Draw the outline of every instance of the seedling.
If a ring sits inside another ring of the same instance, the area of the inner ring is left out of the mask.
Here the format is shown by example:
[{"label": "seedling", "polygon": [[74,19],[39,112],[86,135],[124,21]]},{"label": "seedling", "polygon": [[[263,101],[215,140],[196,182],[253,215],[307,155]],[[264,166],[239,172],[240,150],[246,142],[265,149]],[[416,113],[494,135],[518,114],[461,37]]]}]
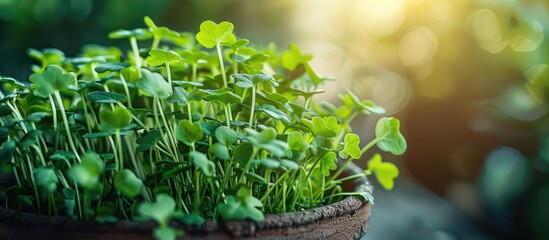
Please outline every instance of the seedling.
[{"label": "seedling", "polygon": [[[6,77],[0,77],[3,89],[0,101],[0,168],[12,175],[14,181],[0,183],[0,199],[4,207],[50,215],[65,215],[78,219],[94,219],[100,222],[114,222],[120,220],[153,220],[159,224],[153,235],[159,239],[173,239],[184,232],[170,226],[170,221],[181,221],[187,224],[202,224],[206,219],[263,221],[265,215],[309,209],[328,204],[350,195],[362,196],[366,201],[374,201],[370,194],[360,190],[342,192],[341,182],[373,174],[384,188],[391,189],[399,171],[394,164],[382,160],[380,155],[374,154],[363,173],[340,178],[347,164],[364,158],[373,147],[397,155],[403,154],[407,146],[399,129],[400,121],[391,117],[381,117],[375,128],[375,138],[365,141],[352,131],[350,122],[359,115],[384,115],[386,110],[370,101],[361,100],[350,91],[341,96],[342,105],[314,101],[315,96],[324,92],[320,87],[329,79],[320,77],[309,65],[312,56],[302,54],[299,48],[292,44],[287,52],[276,52],[272,46],[266,49],[250,47],[248,40],[236,38],[232,23],[205,21],[196,35],[197,44],[188,41],[188,36],[154,24],[150,18],[145,18],[147,29],[121,30],[109,34],[111,39],[128,38],[133,51],[121,55],[122,49],[91,46],[78,58],[67,57],[58,50],[29,50],[29,55],[41,63],[29,78],[31,85]],[[76,71],[75,64],[85,66]]]}]

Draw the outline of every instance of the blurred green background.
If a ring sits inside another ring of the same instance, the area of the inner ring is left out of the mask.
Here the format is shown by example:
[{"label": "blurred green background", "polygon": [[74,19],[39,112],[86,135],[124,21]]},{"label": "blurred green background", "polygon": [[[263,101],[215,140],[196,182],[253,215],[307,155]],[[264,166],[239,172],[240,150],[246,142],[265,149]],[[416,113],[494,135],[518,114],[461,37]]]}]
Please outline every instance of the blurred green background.
[{"label": "blurred green background", "polygon": [[[284,49],[292,41],[301,46],[302,51],[316,56],[310,64],[321,74],[338,78],[326,86],[326,99],[335,102],[338,94],[349,88],[362,97],[373,100],[401,119],[403,131],[409,143],[409,151],[399,159],[387,157],[399,165],[402,174],[394,191],[386,192],[378,188],[371,226],[367,239],[549,239],[549,120],[548,116],[549,78],[549,3],[543,0],[304,0],[297,1],[281,0],[246,1],[242,0],[96,0],[0,0],[0,74],[25,80],[30,73],[30,65],[34,63],[25,53],[28,48],[59,48],[68,56],[76,56],[83,44],[118,45],[123,43],[107,39],[108,32],[122,28],[130,29],[143,26],[143,16],[148,15],[159,24],[180,31],[196,32],[200,23],[207,19],[233,22],[237,35],[259,45],[274,42]],[[354,129],[365,138],[371,137],[376,118],[356,120]],[[366,158],[358,163],[365,165]]]}]

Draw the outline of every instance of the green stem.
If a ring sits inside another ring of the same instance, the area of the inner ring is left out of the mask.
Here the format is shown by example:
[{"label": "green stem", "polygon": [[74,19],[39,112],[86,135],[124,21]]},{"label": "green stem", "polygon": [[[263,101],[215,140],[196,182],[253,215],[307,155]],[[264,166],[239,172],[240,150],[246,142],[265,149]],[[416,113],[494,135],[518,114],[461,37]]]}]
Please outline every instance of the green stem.
[{"label": "green stem", "polygon": [[131,108],[133,108],[132,106],[132,102],[128,86],[126,81],[122,74],[119,74],[119,77],[121,81],[124,88],[124,89],[127,99],[128,106]]},{"label": "green stem", "polygon": [[66,132],[70,148],[74,153],[76,156],[76,160],[77,158],[79,164],[81,161],[79,154],[77,151],[72,138],[73,137],[70,130],[68,120],[67,118],[65,109],[59,91],[55,91],[54,94],[55,98],[57,99],[57,103],[62,115],[62,117]]},{"label": "green stem", "polygon": [[116,139],[117,151],[119,155],[119,160],[120,166],[119,171],[123,170],[124,168],[124,159],[123,146],[121,141],[121,137],[120,130],[116,130],[115,137]]},{"label": "green stem", "polygon": [[177,143],[176,143],[175,139],[176,139],[174,131],[172,131],[172,130],[166,119],[166,118],[162,110],[162,106],[160,100],[159,102],[159,98],[155,97],[155,100],[160,110],[160,114],[164,125],[168,134],[168,138],[174,150],[174,154],[176,157],[175,161],[176,159],[179,163],[179,158],[177,153],[178,151]]},{"label": "green stem", "polygon": [[217,43],[216,46],[217,53],[220,65],[222,77],[223,79],[224,87],[228,87],[228,85],[224,65],[221,48],[220,43]]},{"label": "green stem", "polygon": [[275,187],[279,185],[281,181],[285,179],[285,178],[289,173],[291,171],[287,171],[278,179],[277,180],[270,188],[268,188],[264,195],[260,200],[262,202],[264,202],[270,194],[275,188]]},{"label": "green stem", "polygon": [[255,107],[256,97],[256,87],[254,84],[252,87],[252,94],[251,107],[250,111],[249,126],[251,128],[253,128],[253,123]]},{"label": "green stem", "polygon": [[138,77],[141,78],[141,71],[140,71],[142,64],[142,60],[139,54],[139,49],[137,43],[137,41],[135,37],[130,37],[130,42],[134,56],[134,60],[136,65],[136,68],[138,72]]},{"label": "green stem", "polygon": [[151,51],[152,50],[157,48],[160,41],[160,38],[156,37],[154,37],[153,40],[151,47]]}]

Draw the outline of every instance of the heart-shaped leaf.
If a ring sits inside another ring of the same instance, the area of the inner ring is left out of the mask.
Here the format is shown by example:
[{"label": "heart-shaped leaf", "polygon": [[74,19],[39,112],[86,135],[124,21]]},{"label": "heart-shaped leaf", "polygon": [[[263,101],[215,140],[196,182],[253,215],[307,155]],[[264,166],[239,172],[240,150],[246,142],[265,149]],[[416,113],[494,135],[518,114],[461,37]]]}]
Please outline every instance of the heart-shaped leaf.
[{"label": "heart-shaped leaf", "polygon": [[262,207],[263,205],[261,201],[251,195],[251,191],[246,186],[242,186],[238,191],[236,196],[228,195],[226,198],[227,203],[221,203],[218,207],[219,212],[224,220],[233,220],[242,221],[247,219],[251,219],[255,221],[263,221],[264,217],[262,212],[258,208]]},{"label": "heart-shaped leaf", "polygon": [[377,139],[381,139],[377,143],[377,145],[381,150],[389,152],[395,155],[401,155],[405,152],[407,148],[407,144],[404,137],[400,132],[400,123],[398,119],[391,117],[384,117],[379,119],[376,125],[375,132]]},{"label": "heart-shaped leaf", "polygon": [[336,161],[336,154],[333,152],[327,152],[327,153],[323,155],[320,161],[320,163],[321,173],[325,176],[329,176],[331,170],[335,170],[337,168]]},{"label": "heart-shaped leaf", "polygon": [[55,174],[55,170],[49,167],[38,167],[40,168],[36,168],[34,173],[36,181],[37,186],[41,188],[47,192],[48,193],[52,193],[56,191],[58,182],[59,182],[57,175]]},{"label": "heart-shaped leaf", "polygon": [[152,66],[159,66],[168,63],[174,62],[179,60],[182,58],[176,52],[172,51],[168,51],[160,49],[154,49],[149,52],[150,57],[149,55],[146,59],[146,61]]},{"label": "heart-shaped leaf", "polygon": [[100,120],[103,126],[107,129],[113,129],[118,130],[122,129],[130,124],[131,120],[131,113],[127,110],[117,106],[114,110],[106,109],[100,112]]},{"label": "heart-shaped leaf", "polygon": [[170,196],[166,194],[161,193],[156,196],[156,202],[147,202],[141,203],[138,207],[137,212],[138,210],[139,215],[145,218],[154,220],[159,223],[161,227],[163,226],[167,226],[171,215],[175,209],[175,200]]},{"label": "heart-shaped leaf", "polygon": [[397,167],[393,163],[387,162],[382,162],[382,158],[379,154],[375,154],[372,158],[368,163],[368,170],[374,173],[381,186],[387,190],[391,190],[394,185],[394,179],[398,177],[399,171]]},{"label": "heart-shaped leaf", "polygon": [[341,130],[341,126],[337,123],[337,119],[333,116],[330,116],[322,118],[318,117],[313,117],[312,120],[303,119],[302,122],[311,130],[316,134],[314,135],[320,135],[329,138],[337,136],[337,135]]},{"label": "heart-shaped leaf", "polygon": [[189,146],[202,139],[204,134],[198,122],[191,122],[187,120],[181,120],[177,128],[176,129],[176,139],[184,143]]},{"label": "heart-shaped leaf", "polygon": [[237,138],[237,133],[233,130],[231,128],[224,126],[220,126],[222,127],[218,127],[215,131],[215,136],[219,143],[220,143],[226,146],[229,146],[236,142]]},{"label": "heart-shaped leaf", "polygon": [[123,169],[122,171],[117,172],[114,181],[114,185],[117,190],[131,197],[135,197],[136,196],[140,193],[143,186],[143,183],[141,179],[137,178],[133,172],[131,170],[127,169]]},{"label": "heart-shaped leaf", "polygon": [[99,178],[105,167],[103,162],[96,153],[88,153],[81,157],[81,163],[75,166],[69,170],[69,174],[78,184],[80,186],[86,189],[91,189],[96,188],[98,184]]},{"label": "heart-shaped leaf", "polygon": [[204,174],[205,175],[209,177],[214,175],[215,170],[215,166],[213,162],[209,160],[208,159],[206,155],[200,152],[196,151],[193,151],[189,153],[190,158],[191,157],[193,165],[201,170]]},{"label": "heart-shaped leaf", "polygon": [[212,154],[216,157],[222,160],[228,160],[232,157],[231,156],[227,147],[227,146],[224,145],[219,143],[214,143],[214,144],[210,146],[209,150],[210,154]]},{"label": "heart-shaped leaf", "polygon": [[136,85],[139,90],[146,96],[153,96],[158,97],[161,99],[165,99],[172,95],[172,88],[168,82],[161,75],[157,73],[153,73],[146,69],[141,69],[142,77],[136,81]]},{"label": "heart-shaped leaf", "polygon": [[34,90],[37,95],[41,97],[47,97],[55,91],[61,91],[68,90],[71,84],[75,83],[75,79],[74,75],[67,73],[63,73],[63,69],[56,65],[48,65],[42,73],[35,73],[30,76],[29,79],[33,84],[35,86]]},{"label": "heart-shaped leaf", "polygon": [[360,142],[360,139],[358,135],[352,133],[348,133],[345,135],[343,151],[355,159],[359,159],[362,155],[361,150],[359,146]]},{"label": "heart-shaped leaf", "polygon": [[200,26],[200,30],[196,36],[196,40],[203,46],[207,48],[214,48],[217,44],[225,46],[234,44],[236,41],[236,39],[232,32],[234,28],[233,24],[225,21],[218,24],[212,21],[208,20],[203,22]]},{"label": "heart-shaped leaf", "polygon": [[282,53],[282,65],[286,68],[291,71],[295,70],[298,64],[301,64],[306,63],[312,59],[312,55],[302,55],[300,49],[294,44],[290,44],[289,49],[288,51]]}]

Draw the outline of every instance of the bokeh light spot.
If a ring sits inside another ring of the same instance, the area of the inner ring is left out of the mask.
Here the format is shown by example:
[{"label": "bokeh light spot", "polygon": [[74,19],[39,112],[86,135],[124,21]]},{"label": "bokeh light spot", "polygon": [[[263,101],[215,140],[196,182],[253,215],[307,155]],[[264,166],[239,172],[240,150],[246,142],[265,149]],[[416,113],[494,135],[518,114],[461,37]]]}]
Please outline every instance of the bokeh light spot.
[{"label": "bokeh light spot", "polygon": [[414,66],[426,64],[431,62],[438,49],[438,41],[435,35],[429,30],[425,28],[419,28],[403,37],[399,45],[399,56],[404,66]]}]

